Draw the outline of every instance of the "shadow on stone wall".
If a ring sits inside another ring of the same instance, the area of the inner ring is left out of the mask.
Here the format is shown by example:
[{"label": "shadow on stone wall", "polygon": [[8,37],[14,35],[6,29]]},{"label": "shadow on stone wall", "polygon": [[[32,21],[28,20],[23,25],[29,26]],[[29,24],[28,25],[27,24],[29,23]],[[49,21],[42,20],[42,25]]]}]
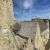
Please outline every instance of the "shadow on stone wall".
[{"label": "shadow on stone wall", "polygon": [[21,25],[17,23],[15,23],[12,28],[13,31],[15,35],[20,31],[21,27]]},{"label": "shadow on stone wall", "polygon": [[45,50],[49,50],[50,46],[50,39],[49,39],[45,47]]},{"label": "shadow on stone wall", "polygon": [[21,27],[21,25],[17,23],[15,23],[12,28],[13,31],[15,35],[16,35],[24,39],[28,39],[29,38],[19,35],[18,32],[20,31]]}]

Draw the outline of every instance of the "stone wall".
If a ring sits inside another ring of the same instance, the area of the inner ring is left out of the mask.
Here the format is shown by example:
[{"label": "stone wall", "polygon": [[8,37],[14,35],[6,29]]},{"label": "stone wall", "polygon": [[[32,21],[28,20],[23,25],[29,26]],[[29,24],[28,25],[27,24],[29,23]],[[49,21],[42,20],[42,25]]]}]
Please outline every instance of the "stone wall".
[{"label": "stone wall", "polygon": [[[26,39],[26,38],[24,38],[24,37],[28,37],[27,41],[29,41],[29,39],[30,39],[30,43],[29,42],[27,42],[28,45],[30,45],[31,42],[31,46],[32,46],[32,44],[33,44],[33,48],[39,49],[38,50],[46,50],[46,45],[48,43],[48,39],[49,39],[49,22],[46,21],[46,23],[43,23],[44,21],[42,22],[42,25],[39,24],[39,22],[37,22],[36,24],[34,22],[27,22],[27,21],[26,22],[20,22],[21,25],[21,30],[17,34],[20,34],[18,36],[22,38],[23,35],[23,39]],[[35,31],[36,32],[34,36],[34,32],[32,30],[37,30]],[[41,32],[41,30],[43,29],[43,31]],[[46,29],[43,29],[43,28],[46,28]],[[46,24],[45,26],[44,24]],[[35,27],[36,29],[34,29]],[[32,32],[31,34],[30,32]],[[34,37],[33,39],[32,37]],[[31,41],[32,39],[33,41]],[[42,26],[42,29],[41,26]],[[27,48],[28,49],[29,47]],[[36,25],[34,26],[34,25]],[[27,35],[27,34],[29,34]],[[36,26],[36,27],[35,26]],[[33,29],[32,29],[33,28]],[[22,33],[21,32],[22,32]],[[30,37],[31,36],[31,37]],[[31,38],[31,39],[30,39]],[[24,42],[23,43],[24,43]],[[33,43],[32,42],[33,42]],[[29,44],[28,44],[29,43]],[[27,46],[27,45],[26,45]]]},{"label": "stone wall", "polygon": [[18,23],[21,25],[20,31],[16,34],[18,34],[25,37],[34,39],[35,33],[36,35],[36,31],[37,23],[35,22],[28,21],[30,22],[25,21],[27,22],[22,22]]},{"label": "stone wall", "polygon": [[[33,22],[28,22],[28,23],[27,22],[23,24],[23,23],[20,23],[21,24],[21,30],[19,31],[19,35],[21,35],[21,36],[15,35],[15,33],[13,31],[12,28],[9,27],[13,26],[13,25],[16,21],[14,21],[14,19],[13,19],[13,3],[12,3],[12,0],[0,0],[0,50],[35,50],[35,49],[38,49],[38,50],[45,50],[45,46],[47,44],[47,42],[50,42],[48,40],[49,39],[49,26],[42,33],[40,31],[42,30],[40,28],[39,22],[37,22],[37,24]],[[23,37],[28,37],[28,39],[24,38]],[[22,37],[22,34],[23,34],[23,37]],[[34,32],[34,31],[36,31]],[[27,34],[27,33],[29,33]],[[36,33],[35,32],[36,32]],[[18,33],[17,34],[18,34]],[[33,38],[32,38],[33,37]],[[33,39],[33,40],[32,40]],[[45,44],[45,45],[44,44]]]},{"label": "stone wall", "polygon": [[35,47],[39,49],[37,50],[46,50],[45,47],[48,41],[49,37],[49,22],[46,22],[46,23],[48,26],[48,28],[41,33],[40,30],[40,26],[41,25],[37,24],[37,29],[35,39]]},{"label": "stone wall", "polygon": [[[1,4],[0,2],[0,50],[17,50],[15,39],[13,33],[10,28],[10,25],[8,23],[11,23],[13,14],[12,13],[13,11],[10,12],[11,9],[12,10],[11,6],[12,8],[12,6],[7,5],[7,0],[0,0]],[[10,9],[8,12],[7,14],[7,10],[7,7],[11,8]],[[12,4],[12,0],[10,0],[10,4],[11,2]],[[9,16],[7,15],[9,13],[11,14]],[[10,18],[10,22],[9,21]],[[8,20],[8,18],[9,18],[9,19]],[[9,1],[9,0],[8,0],[8,1]]]}]

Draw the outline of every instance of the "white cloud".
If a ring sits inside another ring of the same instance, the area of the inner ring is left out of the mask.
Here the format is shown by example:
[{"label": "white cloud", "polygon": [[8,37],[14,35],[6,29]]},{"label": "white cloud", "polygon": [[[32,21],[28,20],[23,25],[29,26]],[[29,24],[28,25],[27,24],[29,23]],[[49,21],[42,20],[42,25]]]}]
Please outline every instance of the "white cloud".
[{"label": "white cloud", "polygon": [[25,0],[23,4],[24,9],[28,9],[32,7],[33,1],[34,0]]}]

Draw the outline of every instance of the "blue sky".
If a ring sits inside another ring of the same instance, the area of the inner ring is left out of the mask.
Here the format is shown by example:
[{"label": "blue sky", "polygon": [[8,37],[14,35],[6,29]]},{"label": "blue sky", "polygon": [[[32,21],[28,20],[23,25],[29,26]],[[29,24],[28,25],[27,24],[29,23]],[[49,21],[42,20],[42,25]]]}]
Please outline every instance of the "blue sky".
[{"label": "blue sky", "polygon": [[50,19],[50,0],[13,0],[14,11],[14,15],[18,21],[29,20],[33,18],[41,18]]}]

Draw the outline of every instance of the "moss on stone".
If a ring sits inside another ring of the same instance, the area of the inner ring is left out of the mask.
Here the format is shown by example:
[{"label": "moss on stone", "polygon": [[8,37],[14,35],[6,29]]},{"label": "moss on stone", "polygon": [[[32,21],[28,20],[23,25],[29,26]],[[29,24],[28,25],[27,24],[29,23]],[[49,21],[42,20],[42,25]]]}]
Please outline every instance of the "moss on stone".
[{"label": "moss on stone", "polygon": [[2,28],[2,24],[0,24],[0,30]]}]

